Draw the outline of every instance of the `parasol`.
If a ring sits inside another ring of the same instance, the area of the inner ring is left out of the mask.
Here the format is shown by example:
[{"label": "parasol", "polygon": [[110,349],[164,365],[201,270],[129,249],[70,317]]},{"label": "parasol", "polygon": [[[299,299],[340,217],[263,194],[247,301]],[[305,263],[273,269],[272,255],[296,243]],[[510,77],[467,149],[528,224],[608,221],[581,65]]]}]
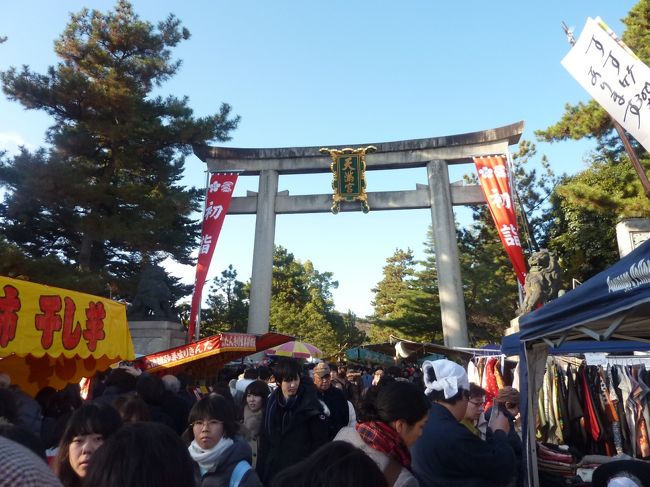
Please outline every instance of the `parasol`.
[{"label": "parasol", "polygon": [[276,347],[268,349],[265,353],[269,355],[298,358],[321,357],[324,353],[312,344],[299,341],[290,341]]},{"label": "parasol", "polygon": [[120,360],[133,360],[134,350],[126,318],[126,309],[124,304],[108,299],[68,290],[0,276],[0,371],[10,375],[12,383],[19,385],[23,391],[33,396],[47,385],[59,390],[69,383],[79,382],[82,377],[92,377],[97,371],[106,370],[113,363]]}]

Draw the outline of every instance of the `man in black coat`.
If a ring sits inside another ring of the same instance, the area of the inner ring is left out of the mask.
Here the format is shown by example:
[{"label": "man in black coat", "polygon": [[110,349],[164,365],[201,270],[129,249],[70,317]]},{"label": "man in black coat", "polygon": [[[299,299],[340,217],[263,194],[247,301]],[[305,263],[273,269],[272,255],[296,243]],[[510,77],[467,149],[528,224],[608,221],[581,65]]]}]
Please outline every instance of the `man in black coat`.
[{"label": "man in black coat", "polygon": [[309,380],[300,380],[301,368],[297,361],[290,359],[281,359],[273,370],[278,387],[270,394],[265,410],[260,435],[260,442],[256,470],[264,485],[270,485],[273,478],[282,470],[308,457],[317,449],[328,441],[328,429],[324,409],[317,397],[313,384]]},{"label": "man in black coat", "polygon": [[464,417],[469,399],[469,382],[465,370],[456,363],[444,359],[431,362],[425,361],[423,365],[426,394],[432,402],[428,420],[420,437],[411,448],[412,460],[412,469],[421,487],[494,487],[509,484],[515,476],[515,456],[508,442],[507,435],[510,427],[505,415],[497,415],[493,420],[494,433],[489,441],[484,441],[459,422]]},{"label": "man in black coat", "polygon": [[333,439],[340,429],[348,425],[349,419],[349,413],[348,404],[343,391],[331,385],[331,371],[329,366],[324,362],[319,362],[313,371],[313,379],[317,392],[318,399],[324,402],[329,410],[329,415],[327,419],[329,440]]}]

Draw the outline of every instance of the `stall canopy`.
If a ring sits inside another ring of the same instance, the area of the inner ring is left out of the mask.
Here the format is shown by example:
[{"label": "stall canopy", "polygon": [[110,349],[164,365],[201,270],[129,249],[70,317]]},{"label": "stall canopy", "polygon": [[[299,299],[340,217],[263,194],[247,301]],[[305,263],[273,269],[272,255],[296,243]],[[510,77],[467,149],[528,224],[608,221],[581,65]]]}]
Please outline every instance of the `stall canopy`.
[{"label": "stall canopy", "polygon": [[12,383],[19,385],[28,394],[34,395],[46,385],[59,390],[69,383],[78,382],[83,377],[91,377],[98,371],[107,369],[114,361],[134,359],[134,351],[127,322],[125,305],[112,300],[68,290],[0,276],[0,362],[0,371],[10,375]]},{"label": "stall canopy", "polygon": [[[577,340],[565,342],[557,346],[550,346],[549,353],[555,355],[566,355],[603,352],[614,353],[625,353],[650,349],[650,342],[645,342],[633,340],[612,340],[605,341],[585,340]],[[519,355],[521,350],[521,337],[520,333],[516,333],[503,337],[500,352],[508,356]]]},{"label": "stall canopy", "polygon": [[239,333],[220,333],[189,344],[184,345],[141,357],[137,359],[136,365],[139,369],[154,373],[164,372],[177,374],[183,372],[196,377],[209,375],[227,363],[241,358],[285,343],[294,340],[292,336],[271,332],[263,335],[258,335]]},{"label": "stall canopy", "polygon": [[650,241],[646,241],[627,256],[563,296],[548,303],[539,309],[520,318],[521,340],[528,341],[540,339],[545,341],[550,345],[558,345],[568,340],[587,337],[596,340],[650,338],[650,261]]},{"label": "stall canopy", "polygon": [[386,365],[395,365],[395,356],[414,362],[420,363],[426,359],[432,360],[443,357],[466,362],[470,359],[473,354],[471,352],[449,348],[439,344],[417,342],[390,335],[389,342],[375,344],[371,344],[347,350],[346,355],[349,360],[363,363],[364,362]]},{"label": "stall canopy", "polygon": [[[650,337],[650,240],[646,242],[607,269],[593,277],[575,289],[520,318],[520,382],[522,396],[528,400],[522,403],[522,422],[527,426],[524,432],[527,458],[528,485],[537,485],[535,433],[535,421],[529,421],[528,416],[534,419],[535,397],[543,376],[546,356],[550,351],[555,353],[563,347],[578,352],[618,352],[629,346],[636,350],[648,350]],[[580,351],[580,341],[584,344]]]}]

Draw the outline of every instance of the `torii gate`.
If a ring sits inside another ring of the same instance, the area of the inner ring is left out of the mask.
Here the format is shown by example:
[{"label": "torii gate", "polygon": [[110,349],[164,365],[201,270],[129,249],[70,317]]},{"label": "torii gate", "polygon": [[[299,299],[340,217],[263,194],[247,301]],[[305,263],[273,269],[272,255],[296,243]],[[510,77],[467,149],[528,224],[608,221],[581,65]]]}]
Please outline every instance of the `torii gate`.
[{"label": "torii gate", "polygon": [[[510,125],[466,134],[382,143],[359,144],[352,147],[372,145],[378,150],[365,156],[367,171],[427,167],[428,185],[416,184],[416,190],[367,192],[369,205],[372,211],[386,210],[430,208],[438,274],[441,315],[445,347],[468,347],[468,337],[457,244],[453,205],[485,204],[485,199],[479,185],[454,185],[449,182],[448,164],[473,163],[472,157],[507,153],[509,146],[519,142],[525,123],[521,121]],[[330,173],[330,157],[319,152],[321,147],[261,148],[239,148],[194,146],[194,153],[206,163],[210,172],[240,171],[240,175],[259,175],[259,192],[250,192],[244,197],[233,197],[228,214],[256,214],[255,236],[248,324],[248,333],[264,334],[269,328],[275,225],[277,214],[330,212],[333,194],[301,195],[292,196],[286,191],[278,192],[278,178],[282,174]],[[360,211],[359,203],[341,202],[341,211]],[[328,146],[334,150],[350,146]]]}]

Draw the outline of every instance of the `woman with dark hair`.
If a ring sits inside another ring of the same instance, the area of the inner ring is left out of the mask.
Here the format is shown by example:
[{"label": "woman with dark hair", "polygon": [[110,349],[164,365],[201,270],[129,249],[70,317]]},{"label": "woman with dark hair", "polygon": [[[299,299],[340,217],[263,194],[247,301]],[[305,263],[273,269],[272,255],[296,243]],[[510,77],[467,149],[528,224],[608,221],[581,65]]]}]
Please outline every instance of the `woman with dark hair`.
[{"label": "woman with dark hair", "polygon": [[347,427],[340,430],[335,439],[345,441],[359,448],[375,462],[382,472],[389,486],[408,487],[418,487],[418,482],[410,471],[411,459],[409,449],[421,435],[426,422],[429,408],[425,396],[411,383],[400,381],[391,381],[385,384],[380,383],[376,390],[369,392],[361,405],[359,420],[355,428]]},{"label": "woman with dark hair", "polygon": [[361,450],[344,441],[332,441],[321,447],[308,458],[284,470],[275,477],[271,487],[389,487],[384,475],[375,462]]},{"label": "woman with dark hair", "polygon": [[421,485],[432,487],[489,487],[505,485],[512,481],[515,475],[515,457],[506,437],[509,427],[507,419],[502,415],[495,419],[493,437],[488,441],[484,441],[467,429],[460,421],[464,418],[470,396],[468,379],[464,368],[454,362],[444,359],[431,362],[426,360],[423,365],[425,392],[432,402],[428,422],[424,429],[424,433],[412,448],[413,460],[413,470]]},{"label": "woman with dark hair", "polygon": [[272,371],[278,386],[270,395],[264,413],[258,461],[256,468],[265,485],[270,485],[273,477],[285,468],[307,457],[328,441],[327,418],[324,411],[324,405],[318,400],[313,382],[309,380],[301,379],[301,365],[294,359],[280,359]]},{"label": "woman with dark hair", "polygon": [[251,466],[252,459],[251,448],[245,440],[237,436],[238,426],[232,407],[224,397],[216,394],[210,394],[196,403],[190,412],[189,416],[191,444],[188,448],[189,454],[196,464],[197,484],[203,487],[214,486],[238,485],[242,487],[261,487],[261,483],[257,475]]},{"label": "woman with dark hair", "polygon": [[242,399],[242,422],[241,435],[248,441],[252,451],[252,467],[256,468],[257,457],[259,446],[259,439],[265,406],[270,392],[268,385],[263,381],[259,380],[255,380],[246,387]]},{"label": "woman with dark hair", "polygon": [[149,409],[143,399],[138,396],[120,396],[114,401],[113,406],[119,413],[124,423],[132,423],[148,421],[150,420],[150,414]]},{"label": "woman with dark hair", "polygon": [[95,487],[122,487],[127,486],[150,487],[194,486],[194,464],[184,444],[172,429],[162,424],[150,422],[140,422],[126,425],[110,438],[92,458],[88,474],[84,481],[84,486]]},{"label": "woman with dark hair", "polygon": [[173,420],[169,414],[163,409],[163,403],[165,396],[165,389],[163,381],[159,376],[143,373],[137,379],[136,391],[138,396],[145,402],[149,413],[149,417],[151,421],[164,424],[175,430],[175,425]]},{"label": "woman with dark hair", "polygon": [[485,405],[485,401],[486,391],[475,383],[469,383],[469,398],[465,414],[461,422],[468,430],[480,438],[485,438],[481,431],[476,425],[483,414],[483,410]]},{"label": "woman with dark hair", "polygon": [[103,443],[107,439],[122,426],[122,421],[116,410],[107,405],[85,404],[71,415],[58,447],[58,451],[53,463],[53,469],[65,487],[76,487],[82,485],[82,480],[87,474],[90,461],[94,453]]}]

